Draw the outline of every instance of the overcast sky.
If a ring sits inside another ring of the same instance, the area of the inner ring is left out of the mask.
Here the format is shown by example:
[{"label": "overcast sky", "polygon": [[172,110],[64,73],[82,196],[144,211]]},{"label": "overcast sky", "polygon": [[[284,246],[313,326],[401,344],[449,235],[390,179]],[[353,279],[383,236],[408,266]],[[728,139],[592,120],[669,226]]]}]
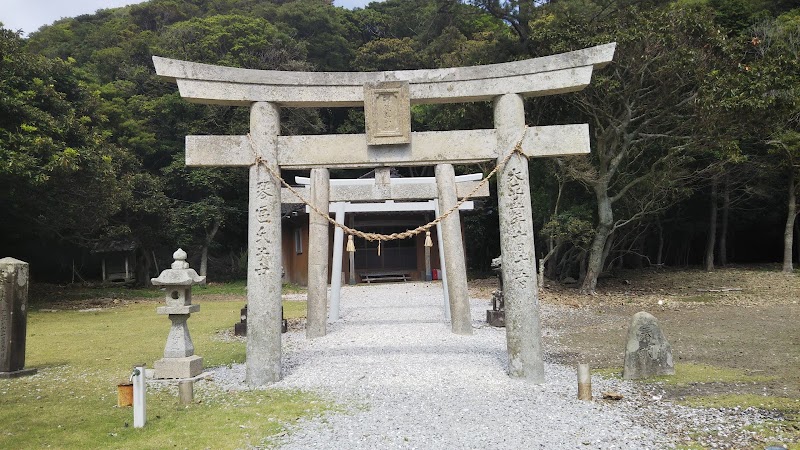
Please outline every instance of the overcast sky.
[{"label": "overcast sky", "polygon": [[[25,34],[35,31],[43,25],[50,24],[63,17],[73,17],[84,14],[94,13],[96,10],[123,6],[143,2],[143,0],[0,0],[0,20],[5,28],[15,30],[22,29]],[[334,0],[335,5],[349,8],[362,7],[371,1],[369,0]]]}]

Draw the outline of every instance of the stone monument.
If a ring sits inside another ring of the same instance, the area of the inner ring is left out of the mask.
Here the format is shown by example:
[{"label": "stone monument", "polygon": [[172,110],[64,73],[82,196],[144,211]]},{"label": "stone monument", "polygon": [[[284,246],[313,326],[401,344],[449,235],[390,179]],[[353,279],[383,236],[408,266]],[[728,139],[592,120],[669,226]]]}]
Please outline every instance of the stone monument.
[{"label": "stone monument", "polygon": [[191,297],[192,285],[199,284],[205,280],[205,276],[199,276],[194,269],[190,269],[186,261],[187,253],[179,248],[173,255],[174,261],[169,269],[164,270],[158,277],[150,280],[154,286],[164,286],[166,290],[165,294],[166,306],[158,307],[157,314],[167,315],[171,321],[171,327],[167,339],[163,358],[154,363],[155,378],[165,379],[190,378],[200,374],[203,368],[202,358],[194,354],[194,348],[187,324],[190,314],[199,311],[200,305],[191,305]]},{"label": "stone monument", "polygon": [[[509,375],[539,383],[544,381],[538,296],[534,254],[532,211],[527,158],[589,153],[589,125],[526,126],[524,97],[561,94],[581,90],[590,83],[593,70],[607,65],[613,58],[615,42],[564,54],[484,66],[362,73],[330,72],[299,72],[241,69],[153,57],[156,74],[176,83],[182,97],[191,102],[249,107],[251,132],[243,136],[186,136],[186,161],[188,166],[246,166],[250,171],[248,242],[248,308],[247,383],[256,387],[281,379],[280,307],[281,303],[281,169],[313,169],[322,189],[330,187],[325,173],[331,168],[364,168],[435,165],[440,214],[455,207],[454,171],[450,165],[497,161],[502,166],[497,173],[501,249],[504,256],[503,269]],[[280,136],[280,107],[354,107],[364,106],[367,134]],[[410,132],[410,104],[461,103],[476,101],[494,102],[494,129]],[[451,239],[440,250],[446,254],[444,269],[451,279],[449,299],[452,332],[466,334],[472,332],[466,291],[463,255],[459,239]],[[325,301],[318,295],[308,297],[319,332],[324,333],[320,316]],[[314,198],[312,203],[319,205],[322,198]],[[317,273],[328,273],[318,266]]]},{"label": "stone monument", "polygon": [[628,332],[627,339],[623,372],[623,379],[638,379],[662,375],[675,375],[671,346],[660,328],[656,318],[647,312],[642,311],[634,315]]},{"label": "stone monument", "polygon": [[492,260],[491,265],[491,269],[497,274],[498,282],[498,289],[492,292],[492,309],[487,311],[487,323],[495,327],[505,327],[505,319],[502,270],[502,257],[497,257]]},{"label": "stone monument", "polygon": [[29,275],[29,264],[13,258],[7,257],[0,259],[0,378],[14,378],[36,373],[36,369],[24,369],[25,361],[26,339],[27,310]]}]

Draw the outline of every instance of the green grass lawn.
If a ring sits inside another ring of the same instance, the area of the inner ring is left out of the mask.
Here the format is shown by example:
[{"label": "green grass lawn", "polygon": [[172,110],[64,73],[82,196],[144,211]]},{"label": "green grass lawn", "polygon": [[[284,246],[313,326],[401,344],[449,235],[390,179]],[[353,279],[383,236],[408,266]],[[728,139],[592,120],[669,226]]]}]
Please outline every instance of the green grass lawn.
[{"label": "green grass lawn", "polygon": [[[155,314],[158,301],[143,301],[92,312],[67,311],[48,312],[30,311],[28,318],[26,368],[37,368],[40,373],[31,377],[0,381],[0,448],[53,447],[58,448],[240,448],[263,443],[264,438],[282,431],[285,425],[301,417],[320,413],[330,407],[310,393],[272,389],[230,393],[221,391],[208,381],[195,383],[196,403],[187,407],[179,406],[174,389],[148,388],[148,424],[142,429],[132,429],[132,408],[117,408],[117,384],[128,380],[133,364],[143,362],[149,367],[162,355],[170,323],[167,317]],[[201,305],[200,312],[192,315],[188,322],[197,354],[203,357],[205,368],[245,361],[245,343],[239,340],[224,339],[224,331],[232,328],[238,318],[243,299],[204,301],[201,295],[193,302]],[[305,316],[305,302],[285,302],[286,317]]]}]

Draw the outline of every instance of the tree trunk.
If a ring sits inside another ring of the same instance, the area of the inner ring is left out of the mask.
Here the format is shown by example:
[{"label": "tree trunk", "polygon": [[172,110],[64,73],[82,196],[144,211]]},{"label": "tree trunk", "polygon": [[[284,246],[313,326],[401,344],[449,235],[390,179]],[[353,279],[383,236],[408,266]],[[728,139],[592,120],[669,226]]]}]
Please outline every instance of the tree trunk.
[{"label": "tree trunk", "polygon": [[[800,260],[800,245],[795,245],[795,251],[796,253],[795,257],[799,262]],[[795,234],[799,236],[800,236],[800,223],[798,223],[795,219]]]},{"label": "tree trunk", "polygon": [[[548,239],[548,252],[546,256],[540,260],[539,279],[541,287],[543,282],[545,271],[549,274],[551,279],[555,277],[553,275],[555,272],[554,268],[555,264],[547,264],[551,259],[555,260],[558,252],[558,248],[561,245],[556,245],[554,236],[550,235]],[[565,182],[562,178],[559,178],[559,182],[556,201],[555,200],[554,211],[552,217],[556,217],[558,213],[561,198]]]},{"label": "tree trunk", "polygon": [[[609,258],[610,253],[611,255],[611,250],[615,241],[616,236],[613,230],[606,239],[605,245],[603,253],[602,258],[603,263],[601,267],[601,274],[604,268],[605,269],[608,264]],[[620,252],[620,260],[623,256]],[[620,263],[619,267],[621,268],[622,266]]]},{"label": "tree trunk", "polygon": [[559,258],[561,254],[561,248],[562,247],[558,246],[554,249],[554,253],[547,259],[545,266],[545,276],[550,279],[556,279],[558,276],[558,264]]},{"label": "tree trunk", "polygon": [[730,203],[731,203],[730,196],[730,178],[726,173],[724,184],[722,209],[721,216],[720,233],[718,243],[718,261],[720,266],[724,266],[727,265],[727,240],[729,219]]},{"label": "tree trunk", "polygon": [[[208,255],[208,251],[209,245],[203,245],[201,251],[201,257],[199,275],[203,276],[207,276]],[[204,286],[207,284],[205,278],[200,284]]]},{"label": "tree trunk", "polygon": [[[203,276],[207,276],[208,256],[208,250],[220,226],[220,221],[216,219],[213,223],[211,230],[207,232],[206,237],[201,250],[201,255],[200,268],[199,275]],[[204,279],[201,285],[206,285],[206,280]]]},{"label": "tree trunk", "polygon": [[613,230],[613,211],[611,201],[608,195],[607,186],[603,184],[599,184],[595,187],[595,191],[598,203],[598,223],[593,240],[590,247],[588,256],[586,274],[583,280],[580,291],[583,294],[595,294],[596,290],[597,280],[602,271],[607,253],[607,242]]},{"label": "tree trunk", "polygon": [[660,267],[663,263],[664,238],[663,233],[663,228],[660,221],[658,223],[658,247],[656,259],[656,265]]},{"label": "tree trunk", "polygon": [[150,273],[152,265],[151,256],[151,252],[146,249],[140,247],[137,251],[137,256],[136,258],[137,262],[135,271],[136,275],[136,285],[147,287],[152,287]]},{"label": "tree trunk", "polygon": [[647,242],[645,240],[646,233],[642,233],[637,239],[638,255],[634,255],[635,261],[633,264],[636,269],[642,269],[644,265],[644,259],[645,259],[643,255],[645,255]]},{"label": "tree trunk", "polygon": [[705,269],[708,273],[714,270],[714,252],[716,245],[716,234],[718,209],[717,204],[717,182],[715,179],[712,183],[711,199],[710,204],[710,210],[709,227],[704,261],[705,263]]},{"label": "tree trunk", "polygon": [[788,199],[787,204],[788,210],[786,223],[784,233],[784,242],[783,273],[793,273],[793,265],[792,261],[793,253],[793,239],[794,225],[797,212],[795,176],[794,169],[790,166],[788,189]]}]

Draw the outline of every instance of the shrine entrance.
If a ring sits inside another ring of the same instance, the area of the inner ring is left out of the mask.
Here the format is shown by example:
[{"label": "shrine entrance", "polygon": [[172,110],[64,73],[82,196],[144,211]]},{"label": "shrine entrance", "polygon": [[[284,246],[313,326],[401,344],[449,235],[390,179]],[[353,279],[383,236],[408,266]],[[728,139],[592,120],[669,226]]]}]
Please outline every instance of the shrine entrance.
[{"label": "shrine entrance", "polygon": [[[330,168],[378,168],[435,165],[437,196],[440,213],[434,222],[409,232],[416,235],[440,223],[447,239],[441,249],[445,254],[452,332],[460,334],[472,334],[454,171],[452,165],[496,160],[498,202],[506,315],[506,329],[509,375],[541,383],[544,377],[527,158],[585,153],[589,151],[588,124],[526,127],[523,97],[559,94],[580,90],[590,83],[592,71],[611,62],[616,45],[612,43],[568,53],[493,65],[440,69],[359,73],[265,71],[231,68],[153,57],[157,74],[176,83],[182,96],[192,102],[250,107],[250,133],[245,136],[186,136],[186,161],[189,166],[250,166],[250,190],[248,236],[248,306],[247,383],[255,387],[281,379],[281,184],[290,188],[280,177],[280,168],[311,169],[309,196],[302,199],[313,211],[310,217],[308,310],[307,336],[324,336],[327,313],[328,227],[332,221],[338,230],[373,241],[387,241],[398,237],[364,233],[329,217],[331,196]],[[366,134],[342,135],[280,136],[280,107],[323,107],[364,105]],[[461,130],[430,132],[410,132],[410,104],[457,102],[494,101],[494,129],[484,130]],[[375,183],[374,187],[391,196],[391,184]]]},{"label": "shrine entrance", "polygon": [[[329,179],[329,212],[336,215],[332,222],[339,224],[349,224],[350,229],[364,231],[364,227],[397,227],[397,220],[385,220],[388,214],[423,214],[438,217],[440,209],[436,177],[391,177],[392,168],[380,167],[371,172],[372,177],[363,176],[357,179]],[[369,253],[349,251],[349,284],[355,284],[359,279],[369,282],[390,277],[394,280],[407,281],[413,277],[413,273],[363,269],[363,267],[376,261],[369,261]],[[344,227],[335,226],[331,270],[331,295],[327,317],[332,321],[339,320],[339,301],[340,297]],[[488,184],[481,173],[454,176],[456,196],[463,199],[458,202],[458,210],[473,210],[474,203],[466,198],[480,198],[489,196]],[[449,293],[450,289],[447,278],[442,223],[437,223],[435,229],[440,270],[436,273],[442,281],[444,296],[443,307],[446,320],[451,320]],[[308,204],[306,199],[311,197],[311,177],[295,177],[295,182],[303,188],[282,188],[281,198],[284,203]],[[411,238],[424,248],[422,256],[426,274],[419,279],[432,280],[431,255],[433,241],[428,234],[431,229],[424,235],[420,233]],[[376,250],[394,242],[407,242],[406,238],[383,241],[361,237],[354,231],[349,237],[348,247],[356,251],[356,240],[362,240],[362,250],[368,250],[371,242],[377,257],[387,258]],[[314,276],[309,266],[308,274],[309,286],[313,280],[316,284],[312,290],[322,297],[326,291],[326,281]],[[319,308],[318,314],[312,315],[313,326],[306,330],[318,329],[324,335],[325,308]],[[455,210],[450,223],[458,225],[448,232],[458,234],[445,242],[460,242],[460,225]],[[414,224],[406,220],[407,227],[402,227],[401,233],[408,229],[418,229],[431,224],[428,219]],[[355,214],[365,218],[360,227],[354,224]],[[356,257],[361,258],[360,276],[356,276]],[[366,231],[368,236],[386,236],[390,234]],[[318,245],[326,242],[327,234],[318,238]],[[466,300],[466,285],[458,292]],[[374,218],[376,214],[383,215],[384,220],[376,222]],[[312,213],[312,205],[306,205],[306,212]],[[324,305],[325,298],[315,298]],[[317,207],[318,219],[322,215]],[[457,252],[456,257],[464,257]]]},{"label": "shrine entrance", "polygon": [[[416,239],[408,239],[396,240],[382,243],[380,253],[376,249],[376,245],[362,238],[354,238],[355,255],[354,268],[357,273],[384,272],[411,272],[417,270],[417,263],[416,259],[418,243]],[[425,223],[424,216],[418,216],[418,220],[384,220],[372,217],[356,217],[353,223],[353,227],[368,233],[385,234],[400,233],[408,229],[412,229]]]}]

